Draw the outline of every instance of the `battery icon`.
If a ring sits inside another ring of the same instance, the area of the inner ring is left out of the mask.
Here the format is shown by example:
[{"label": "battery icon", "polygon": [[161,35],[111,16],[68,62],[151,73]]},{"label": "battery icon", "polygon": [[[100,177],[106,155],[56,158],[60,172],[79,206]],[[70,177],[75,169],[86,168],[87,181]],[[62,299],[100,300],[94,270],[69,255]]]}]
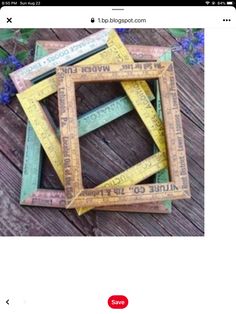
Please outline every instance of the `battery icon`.
[{"label": "battery icon", "polygon": [[227,4],[228,5],[233,5],[233,2],[232,1],[228,1]]}]

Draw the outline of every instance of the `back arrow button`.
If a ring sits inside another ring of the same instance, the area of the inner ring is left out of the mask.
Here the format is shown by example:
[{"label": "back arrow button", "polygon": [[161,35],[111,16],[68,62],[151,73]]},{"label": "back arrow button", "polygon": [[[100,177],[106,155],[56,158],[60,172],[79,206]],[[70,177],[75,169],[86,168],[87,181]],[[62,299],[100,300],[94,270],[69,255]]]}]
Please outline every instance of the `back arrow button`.
[{"label": "back arrow button", "polygon": [[9,305],[9,299],[7,299],[6,302],[7,305]]}]

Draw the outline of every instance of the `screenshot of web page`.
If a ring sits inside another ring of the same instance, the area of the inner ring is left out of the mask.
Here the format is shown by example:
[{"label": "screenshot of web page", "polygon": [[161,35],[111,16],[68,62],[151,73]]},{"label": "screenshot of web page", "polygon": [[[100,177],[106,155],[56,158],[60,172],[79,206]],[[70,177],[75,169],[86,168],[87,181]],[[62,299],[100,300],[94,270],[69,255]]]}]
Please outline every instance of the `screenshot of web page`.
[{"label": "screenshot of web page", "polygon": [[0,313],[28,314],[51,313],[87,314],[104,313],[160,314],[235,313],[235,218],[234,192],[235,162],[234,156],[235,112],[236,29],[235,2],[208,1],[190,6],[69,6],[46,6],[43,2],[2,1],[0,12]]}]

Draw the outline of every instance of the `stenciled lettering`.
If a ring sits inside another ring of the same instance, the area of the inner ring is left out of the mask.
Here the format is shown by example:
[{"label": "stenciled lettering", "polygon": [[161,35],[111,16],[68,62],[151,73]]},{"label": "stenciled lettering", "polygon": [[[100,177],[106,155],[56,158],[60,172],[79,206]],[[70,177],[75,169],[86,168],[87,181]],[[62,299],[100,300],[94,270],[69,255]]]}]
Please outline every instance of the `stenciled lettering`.
[{"label": "stenciled lettering", "polygon": [[110,71],[110,67],[109,65],[103,66],[105,65],[99,65],[97,66],[87,66],[81,67],[81,72],[84,73],[88,73],[95,72],[93,73],[100,72],[108,72]]},{"label": "stenciled lettering", "polygon": [[149,193],[156,193],[167,192],[171,191],[178,190],[178,189],[175,184],[171,183],[167,183],[169,184],[162,184],[150,185],[149,188]]},{"label": "stenciled lettering", "polygon": [[62,142],[64,154],[64,157],[70,157],[69,148],[69,137],[62,137]]}]

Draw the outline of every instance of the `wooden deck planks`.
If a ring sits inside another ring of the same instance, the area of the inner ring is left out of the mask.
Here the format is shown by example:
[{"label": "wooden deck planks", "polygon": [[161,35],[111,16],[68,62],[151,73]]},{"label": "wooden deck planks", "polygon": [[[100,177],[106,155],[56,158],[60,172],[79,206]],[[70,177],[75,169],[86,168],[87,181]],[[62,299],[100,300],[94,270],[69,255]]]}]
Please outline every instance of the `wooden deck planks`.
[{"label": "wooden deck planks", "polygon": [[[19,197],[26,122],[26,118],[16,99],[9,108],[0,107],[0,218],[0,235],[72,235],[123,236],[128,235],[135,236],[186,235],[203,236],[204,228],[204,216],[203,212],[204,204],[204,144],[203,139],[204,133],[204,100],[203,71],[202,67],[191,67],[183,63],[181,53],[174,53],[174,60],[176,71],[188,160],[192,193],[192,199],[174,202],[172,215],[92,212],[78,219],[74,211],[54,209],[22,207],[19,204]],[[85,181],[86,186],[93,186],[150,155],[152,151],[152,142],[146,130],[135,113],[131,113],[81,139]],[[101,86],[84,85],[79,87],[77,101],[82,113],[120,94],[120,88],[115,85],[101,93]],[[125,42],[142,44],[176,46],[176,40],[165,30],[132,30],[126,37]],[[30,48],[34,47],[35,39],[72,41],[80,39],[96,30],[79,30],[43,29],[38,31],[30,43]],[[60,188],[58,180],[47,159],[43,165],[44,173],[43,185],[47,187]],[[57,114],[56,96],[52,96],[49,101],[50,110],[55,117]],[[12,47],[9,43],[5,43],[4,48],[10,52]]]}]

